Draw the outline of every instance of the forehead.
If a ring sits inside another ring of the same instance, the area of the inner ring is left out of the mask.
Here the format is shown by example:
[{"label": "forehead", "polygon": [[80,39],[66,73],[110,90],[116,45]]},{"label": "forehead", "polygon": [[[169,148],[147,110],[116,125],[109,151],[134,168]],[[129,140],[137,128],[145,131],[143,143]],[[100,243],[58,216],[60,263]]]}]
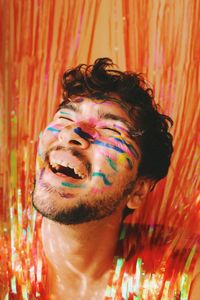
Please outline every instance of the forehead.
[{"label": "forehead", "polygon": [[129,109],[128,105],[124,104],[120,98],[114,97],[109,97],[109,99],[101,99],[91,98],[79,96],[74,96],[70,98],[69,97],[69,102],[66,102],[62,104],[59,110],[62,109],[68,109],[75,112],[82,114],[83,116],[87,115],[96,116],[101,116],[101,114],[110,113],[114,115],[115,115],[123,120],[128,122],[130,123],[131,121],[129,115]]}]

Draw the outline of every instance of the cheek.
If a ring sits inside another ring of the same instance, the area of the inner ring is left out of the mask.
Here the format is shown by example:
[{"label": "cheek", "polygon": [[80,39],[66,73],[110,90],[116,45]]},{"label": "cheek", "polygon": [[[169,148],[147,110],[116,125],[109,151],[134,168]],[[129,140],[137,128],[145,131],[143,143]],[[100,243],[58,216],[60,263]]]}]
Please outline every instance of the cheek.
[{"label": "cheek", "polygon": [[126,153],[119,153],[115,151],[107,149],[101,148],[100,146],[95,148],[95,155],[93,156],[96,163],[94,165],[94,170],[92,174],[92,177],[100,182],[100,186],[103,186],[107,188],[111,188],[113,184],[113,183],[120,175],[124,176],[125,171],[127,175],[127,170],[132,170],[133,168],[133,164],[129,157]]},{"label": "cheek", "polygon": [[106,161],[108,166],[113,170],[117,172],[119,168],[124,168],[130,170],[134,169],[134,161],[137,160],[138,155],[135,149],[128,144],[127,145],[124,141],[117,138],[113,138],[111,141],[109,138],[102,138],[104,139],[94,141],[96,142],[93,143],[96,144],[96,154],[103,156]]},{"label": "cheek", "polygon": [[56,124],[54,123],[56,122],[51,122],[45,129],[44,131],[40,133],[39,138],[37,153],[36,164],[36,170],[40,170],[44,167],[45,155],[45,154],[48,150],[51,144],[58,139],[58,135],[61,129],[61,126]]},{"label": "cheek", "polygon": [[63,126],[60,125],[55,123],[56,122],[51,122],[45,129],[41,135],[40,133],[39,144],[39,151],[42,152],[47,149],[49,145],[53,142],[58,139],[58,135],[60,131],[61,131]]}]

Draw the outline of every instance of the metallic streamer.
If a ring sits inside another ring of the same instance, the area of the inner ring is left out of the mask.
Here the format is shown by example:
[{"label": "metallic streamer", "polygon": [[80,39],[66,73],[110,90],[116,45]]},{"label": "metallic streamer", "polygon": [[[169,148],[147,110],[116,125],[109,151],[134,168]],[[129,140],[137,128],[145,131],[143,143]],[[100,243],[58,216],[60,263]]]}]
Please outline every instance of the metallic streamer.
[{"label": "metallic streamer", "polygon": [[[35,161],[37,149],[36,142],[40,132],[51,118],[61,98],[60,83],[61,75],[65,69],[81,63],[92,63],[96,57],[111,57],[121,68],[144,73],[155,87],[155,96],[164,113],[170,114],[174,121],[174,151],[171,167],[167,177],[159,183],[147,200],[135,214],[126,218],[126,228],[121,235],[123,254],[116,259],[113,268],[114,275],[110,278],[105,298],[120,299],[123,286],[125,295],[134,299],[172,299],[179,294],[181,300],[187,300],[199,250],[200,221],[199,180],[199,167],[197,163],[200,154],[197,145],[198,108],[200,104],[198,100],[199,66],[199,28],[200,2],[195,0],[189,1],[172,1],[168,0],[142,1],[121,0],[99,1],[85,0],[75,1],[12,1],[1,1],[0,38],[1,42],[0,53],[1,72],[0,81],[0,106],[0,153],[1,160],[0,169],[0,236],[1,257],[0,268],[0,293],[5,300],[16,299],[45,299],[45,285],[47,272],[40,239],[40,227],[41,219],[31,207],[31,192],[33,188]],[[135,285],[141,287],[136,290],[140,295],[133,295]],[[136,240],[141,246],[134,253]],[[139,229],[132,224],[142,224]],[[139,258],[143,263],[139,268]],[[155,267],[151,264],[154,259]]]}]

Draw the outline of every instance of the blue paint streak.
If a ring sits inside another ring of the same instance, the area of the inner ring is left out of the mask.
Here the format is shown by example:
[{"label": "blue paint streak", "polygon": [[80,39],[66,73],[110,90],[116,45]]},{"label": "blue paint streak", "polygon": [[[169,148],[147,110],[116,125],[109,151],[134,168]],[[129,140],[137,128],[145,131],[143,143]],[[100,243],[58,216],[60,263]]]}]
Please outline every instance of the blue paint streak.
[{"label": "blue paint streak", "polygon": [[100,172],[95,172],[91,175],[93,176],[97,176],[102,177],[103,180],[105,185],[109,185],[110,187],[111,183],[111,181],[110,183],[108,179],[107,179],[105,174]]},{"label": "blue paint streak", "polygon": [[49,127],[46,129],[53,132],[60,132],[62,130],[55,129],[57,128]]},{"label": "blue paint streak", "polygon": [[96,141],[92,141],[91,144],[95,144],[101,146],[111,149],[116,150],[116,151],[121,153],[125,153],[125,151],[118,147],[107,143],[102,142],[98,140],[94,140]]},{"label": "blue paint streak", "polygon": [[42,152],[40,148],[38,146],[38,154],[41,158],[42,156]]},{"label": "blue paint streak", "polygon": [[116,140],[127,146],[127,147],[130,151],[135,157],[137,160],[139,157],[139,156],[137,152],[131,144],[127,144],[124,140],[117,138],[113,138]]},{"label": "blue paint streak", "polygon": [[81,138],[86,139],[93,139],[93,137],[89,134],[83,131],[82,130],[80,127],[78,127],[74,129],[74,132],[80,136]]}]

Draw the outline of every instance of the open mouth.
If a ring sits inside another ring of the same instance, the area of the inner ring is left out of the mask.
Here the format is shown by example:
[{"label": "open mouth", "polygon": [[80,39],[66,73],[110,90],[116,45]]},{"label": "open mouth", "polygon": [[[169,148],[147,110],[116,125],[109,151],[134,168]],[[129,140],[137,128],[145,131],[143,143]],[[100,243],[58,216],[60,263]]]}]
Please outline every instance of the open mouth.
[{"label": "open mouth", "polygon": [[49,166],[52,172],[55,174],[59,176],[65,177],[69,177],[80,180],[85,178],[85,175],[80,172],[80,171],[73,167],[68,164],[67,166],[60,162],[49,162]]}]

